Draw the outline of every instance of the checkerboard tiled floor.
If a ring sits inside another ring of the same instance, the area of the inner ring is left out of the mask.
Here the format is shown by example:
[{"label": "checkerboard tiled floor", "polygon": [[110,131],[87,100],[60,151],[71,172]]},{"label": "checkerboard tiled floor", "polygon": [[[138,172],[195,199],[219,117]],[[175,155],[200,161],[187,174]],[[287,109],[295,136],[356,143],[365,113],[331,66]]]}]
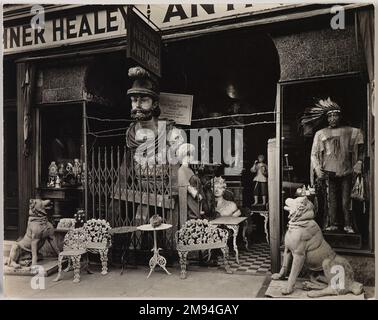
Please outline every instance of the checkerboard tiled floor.
[{"label": "checkerboard tiled floor", "polygon": [[[230,265],[233,272],[239,273],[256,274],[265,274],[270,272],[270,266],[271,262],[270,257],[270,251],[269,244],[265,243],[260,243],[258,244],[251,244],[249,250],[247,251],[244,249],[239,249],[239,266],[236,262],[234,251],[230,248],[229,261]],[[221,257],[218,257],[218,268],[223,268]]]}]

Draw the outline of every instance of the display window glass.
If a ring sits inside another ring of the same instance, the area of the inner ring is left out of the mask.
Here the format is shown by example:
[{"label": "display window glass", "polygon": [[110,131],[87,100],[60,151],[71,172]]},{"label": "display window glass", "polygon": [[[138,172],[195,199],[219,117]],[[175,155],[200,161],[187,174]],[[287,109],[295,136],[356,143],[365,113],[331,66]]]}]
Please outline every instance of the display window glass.
[{"label": "display window glass", "polygon": [[[61,106],[53,106],[43,107],[39,109],[40,142],[39,145],[39,157],[40,163],[38,167],[39,181],[39,187],[51,187],[55,188],[64,187],[76,187],[81,185],[80,175],[82,171],[82,165],[84,157],[82,127],[82,110],[80,105],[63,105]],[[78,165],[80,167],[78,172]]]}]

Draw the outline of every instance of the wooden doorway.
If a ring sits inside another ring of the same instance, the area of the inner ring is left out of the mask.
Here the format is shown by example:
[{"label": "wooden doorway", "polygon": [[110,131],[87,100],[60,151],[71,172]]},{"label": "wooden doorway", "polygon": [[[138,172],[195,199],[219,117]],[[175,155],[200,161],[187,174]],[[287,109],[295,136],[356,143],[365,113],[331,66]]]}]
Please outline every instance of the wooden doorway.
[{"label": "wooden doorway", "polygon": [[17,117],[16,104],[15,100],[4,101],[4,238],[7,240],[12,240],[17,239],[18,235],[18,181],[17,158]]}]

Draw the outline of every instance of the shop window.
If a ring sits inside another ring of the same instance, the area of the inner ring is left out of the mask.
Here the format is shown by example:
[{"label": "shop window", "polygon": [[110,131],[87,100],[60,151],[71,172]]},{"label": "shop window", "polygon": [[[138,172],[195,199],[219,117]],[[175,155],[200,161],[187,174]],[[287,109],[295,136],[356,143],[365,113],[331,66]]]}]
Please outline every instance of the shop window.
[{"label": "shop window", "polygon": [[[364,145],[365,165],[364,172],[367,184],[371,179],[368,163],[368,146],[370,139],[367,122],[367,109],[366,82],[359,76],[346,76],[334,78],[291,82],[282,84],[282,92],[283,102],[282,106],[283,118],[282,130],[283,140],[283,187],[285,197],[293,196],[297,187],[301,185],[310,186],[310,157],[315,132],[328,126],[326,119],[315,128],[311,134],[304,134],[299,125],[300,119],[304,112],[305,108],[314,106],[316,101],[329,97],[342,107],[342,125],[358,128],[362,130],[364,137]],[[339,234],[341,240],[334,244],[336,247],[350,249],[368,249],[369,237],[369,226],[372,222],[369,211],[369,201],[365,201],[365,208],[360,202],[352,201],[352,223],[357,235],[361,238],[351,242],[346,238],[347,234],[343,230],[343,220],[341,189],[338,194],[337,216],[339,229],[334,232]],[[317,197],[316,219],[320,226],[324,228],[326,224],[327,215],[325,207],[328,205],[322,201],[328,201]],[[282,213],[282,228],[287,225],[287,214]]]},{"label": "shop window", "polygon": [[[49,180],[49,167],[52,162],[55,162],[56,166],[61,170],[60,177],[67,175],[69,168],[69,164],[74,165],[75,159],[79,159],[80,164],[82,164],[84,157],[82,127],[82,110],[81,105],[62,105],[58,106],[50,106],[40,108],[40,130],[39,157],[40,161],[39,170],[39,187],[47,187]],[[60,181],[60,187],[71,187],[81,185],[80,179],[69,179],[68,181]]]}]

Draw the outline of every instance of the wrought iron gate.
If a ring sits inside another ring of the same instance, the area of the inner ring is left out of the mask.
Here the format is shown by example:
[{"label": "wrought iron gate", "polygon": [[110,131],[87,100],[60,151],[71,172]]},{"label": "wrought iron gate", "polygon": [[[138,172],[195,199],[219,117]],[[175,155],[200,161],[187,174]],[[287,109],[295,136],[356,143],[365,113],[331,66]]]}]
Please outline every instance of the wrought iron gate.
[{"label": "wrought iron gate", "polygon": [[[174,248],[174,235],[178,225],[178,209],[176,173],[176,167],[168,164],[141,164],[136,161],[133,154],[123,146],[115,146],[107,147],[94,147],[88,155],[86,204],[87,219],[96,218],[108,220],[112,227],[133,226],[149,223],[150,217],[154,214],[159,214],[165,223],[173,224],[172,228],[162,233],[159,245],[166,250],[173,252]],[[139,232],[134,232],[131,246],[137,250],[148,250],[152,247],[150,235],[144,235]]]}]

